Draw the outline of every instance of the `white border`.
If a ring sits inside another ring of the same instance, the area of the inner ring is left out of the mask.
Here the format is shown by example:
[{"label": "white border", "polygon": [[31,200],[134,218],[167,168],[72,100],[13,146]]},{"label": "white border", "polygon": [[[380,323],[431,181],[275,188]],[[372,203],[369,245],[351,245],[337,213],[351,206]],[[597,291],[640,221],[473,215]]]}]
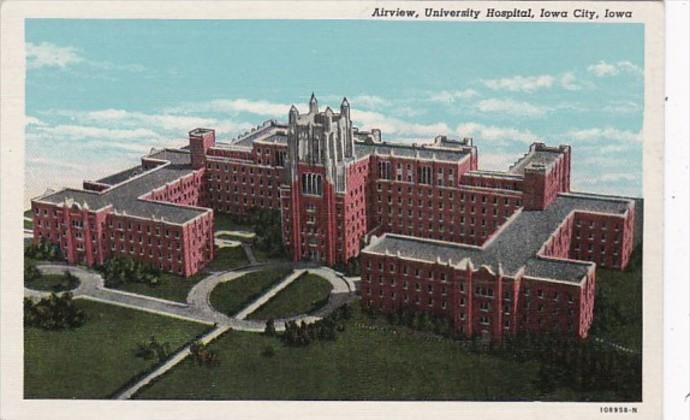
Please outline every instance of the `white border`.
[{"label": "white border", "polygon": [[690,2],[686,1],[669,1],[666,5],[667,51],[674,51],[667,56],[666,69],[667,86],[666,91],[666,143],[665,176],[667,181],[665,192],[666,212],[665,216],[667,220],[665,246],[667,251],[665,257],[664,345],[664,382],[666,391],[664,395],[664,417],[668,419],[690,418],[690,363],[688,359],[690,352],[690,307],[689,238],[688,219],[690,215],[689,195],[690,129],[688,118],[690,107],[688,98],[690,73]]},{"label": "white border", "polygon": [[[24,121],[24,16],[45,17],[231,19],[265,18],[322,19],[345,19],[368,18],[374,6],[397,7],[452,7],[452,2],[312,2],[216,2],[208,1],[144,2],[13,1],[2,3],[1,15],[2,89],[0,122],[1,150],[0,182],[2,205],[0,262],[2,266],[1,321],[3,338],[0,344],[0,390],[2,394],[2,419],[37,418],[66,419],[97,418],[205,418],[249,417],[284,418],[304,417],[355,418],[417,418],[421,415],[442,418],[470,418],[487,417],[580,419],[598,416],[602,406],[638,407],[636,418],[659,418],[661,414],[662,368],[661,332],[662,292],[663,172],[663,8],[660,2],[547,2],[550,8],[584,7],[602,12],[607,7],[632,9],[636,16],[628,23],[645,22],[645,53],[644,182],[645,211],[644,292],[644,361],[643,404],[438,402],[414,403],[374,402],[263,402],[251,401],[233,402],[173,401],[162,403],[131,401],[124,402],[110,401],[21,400],[23,386],[21,377],[23,332],[19,321],[21,314],[21,265],[7,263],[21,260],[21,201],[12,197],[23,197],[24,174],[22,168],[24,153],[22,144]],[[529,2],[461,2],[457,8],[515,7],[524,8],[537,5]],[[570,17],[561,22],[584,22]],[[607,23],[604,18],[596,23]]]}]

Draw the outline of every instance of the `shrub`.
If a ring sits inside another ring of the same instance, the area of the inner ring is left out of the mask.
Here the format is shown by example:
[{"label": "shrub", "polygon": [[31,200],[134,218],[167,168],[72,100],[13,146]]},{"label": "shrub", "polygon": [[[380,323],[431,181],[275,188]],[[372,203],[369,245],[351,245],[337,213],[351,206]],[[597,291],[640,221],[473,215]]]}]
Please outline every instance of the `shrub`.
[{"label": "shrub", "polygon": [[274,336],[276,333],[275,325],[274,320],[271,318],[266,321],[265,331],[264,329],[264,334],[268,336]]},{"label": "shrub", "polygon": [[86,320],[86,316],[85,312],[77,307],[73,301],[71,293],[65,293],[59,296],[54,293],[47,298],[42,299],[36,303],[25,297],[24,304],[24,325],[49,330],[59,330],[76,328],[84,324]]},{"label": "shrub", "polygon": [[37,279],[41,276],[41,272],[38,269],[33,261],[27,260],[26,259],[24,267],[24,278],[25,282],[31,282]]},{"label": "shrub", "polygon": [[160,343],[156,340],[155,336],[151,336],[149,342],[142,343],[138,343],[135,352],[135,356],[148,360],[157,357],[160,363],[166,360],[170,353],[170,347],[169,343]]},{"label": "shrub", "polygon": [[190,345],[190,351],[192,356],[194,360],[199,366],[214,367],[218,366],[220,362],[219,358],[216,352],[209,350],[206,345],[198,341],[196,341]]},{"label": "shrub", "polygon": [[160,271],[156,268],[152,266],[128,257],[113,257],[106,261],[104,265],[99,268],[103,275],[107,287],[117,287],[128,282],[148,284],[150,286],[156,286],[160,284]]},{"label": "shrub", "polygon": [[59,261],[64,259],[61,251],[59,246],[48,241],[43,238],[41,238],[37,244],[32,244],[25,248],[24,253],[26,257],[32,258],[38,260]]},{"label": "shrub", "polygon": [[283,244],[282,237],[281,216],[279,210],[261,209],[255,209],[251,214],[251,223],[254,227],[256,235],[253,245],[259,250],[263,251],[270,257],[280,257],[286,254]]}]

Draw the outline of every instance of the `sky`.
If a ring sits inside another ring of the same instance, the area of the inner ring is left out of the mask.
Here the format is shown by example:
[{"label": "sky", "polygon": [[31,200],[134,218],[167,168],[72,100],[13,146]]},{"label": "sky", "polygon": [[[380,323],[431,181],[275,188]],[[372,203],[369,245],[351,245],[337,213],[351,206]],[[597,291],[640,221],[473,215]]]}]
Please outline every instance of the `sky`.
[{"label": "sky", "polygon": [[344,95],[351,101],[353,123],[362,129],[381,128],[383,140],[421,142],[442,134],[454,137],[472,137],[479,150],[479,168],[503,170],[525,153],[534,140],[550,145],[569,144],[573,147],[572,190],[632,196],[642,195],[642,126],[644,102],[643,26],[639,24],[611,24],[487,22],[271,21],[92,20],[32,19],[26,21],[26,167],[25,203],[48,188],[79,187],[83,179],[94,179],[137,164],[140,157],[154,147],[183,146],[188,132],[196,127],[215,128],[219,141],[227,141],[268,119],[286,120],[291,103],[303,112],[313,91],[322,107],[337,108]]}]

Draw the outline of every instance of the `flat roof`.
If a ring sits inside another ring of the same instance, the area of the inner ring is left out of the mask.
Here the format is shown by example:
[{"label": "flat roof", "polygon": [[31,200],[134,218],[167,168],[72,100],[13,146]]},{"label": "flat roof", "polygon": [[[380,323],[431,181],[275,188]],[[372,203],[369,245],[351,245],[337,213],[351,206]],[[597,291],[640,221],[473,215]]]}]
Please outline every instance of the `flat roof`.
[{"label": "flat roof", "polygon": [[399,254],[403,257],[407,257],[433,263],[439,258],[446,263],[450,259],[454,265],[468,257],[475,266],[487,265],[496,270],[500,264],[506,275],[514,275],[525,266],[525,276],[546,278],[578,283],[586,273],[591,263],[539,258],[536,254],[549,237],[572,211],[587,211],[623,215],[633,201],[623,198],[594,196],[583,194],[561,194],[547,209],[530,211],[522,210],[508,221],[485,246],[481,247],[392,234],[386,234],[365,248],[363,252]]},{"label": "flat roof", "polygon": [[461,160],[469,154],[465,149],[452,150],[445,148],[436,148],[432,146],[417,146],[398,143],[390,143],[382,142],[370,143],[355,141],[355,156],[360,157],[373,154],[389,155],[393,152],[393,156],[414,158],[433,159],[452,162]]},{"label": "flat roof", "polygon": [[[116,212],[138,217],[164,219],[168,222],[181,224],[194,218],[210,210],[156,201],[143,200],[138,198],[143,195],[176,180],[193,172],[188,151],[168,149],[162,151],[155,152],[149,156],[157,159],[168,158],[168,163],[146,171],[140,166],[129,169],[103,179],[114,186],[100,192],[67,188],[34,200],[56,204],[63,203],[67,200],[72,200],[81,205],[86,204],[91,209],[96,210],[111,205]],[[115,182],[122,179],[119,183]]]},{"label": "flat roof", "polygon": [[525,169],[529,169],[541,167],[548,168],[551,164],[557,160],[561,153],[557,151],[541,150],[532,150],[512,165],[508,172],[514,174],[524,175]]}]

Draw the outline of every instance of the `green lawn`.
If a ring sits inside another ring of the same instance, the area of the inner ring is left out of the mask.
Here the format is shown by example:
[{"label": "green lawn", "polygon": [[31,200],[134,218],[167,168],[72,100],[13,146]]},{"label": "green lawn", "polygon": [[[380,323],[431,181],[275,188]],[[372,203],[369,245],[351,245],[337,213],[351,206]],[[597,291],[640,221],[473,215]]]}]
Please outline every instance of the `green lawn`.
[{"label": "green lawn", "polygon": [[591,334],[594,336],[607,339],[621,345],[641,350],[642,338],[642,258],[641,245],[639,245],[632,254],[630,263],[626,271],[620,271],[598,268],[596,274],[596,283],[597,293],[595,301],[595,314]]},{"label": "green lawn", "polygon": [[239,278],[218,285],[212,292],[210,296],[210,302],[215,309],[221,312],[229,315],[233,315],[255,300],[265,291],[286,277],[292,271],[289,269],[270,269],[247,274]]},{"label": "green lawn", "polygon": [[[137,395],[138,399],[242,399],[349,400],[525,400],[536,394],[532,384],[538,370],[534,362],[520,363],[484,354],[471,353],[454,341],[443,339],[439,340],[413,333],[405,328],[378,330],[366,329],[366,322],[356,309],[354,318],[346,323],[346,329],[334,342],[316,342],[305,348],[284,347],[278,338],[235,331],[230,332],[211,344],[210,348],[218,353],[221,364],[215,368],[200,367],[186,360]],[[262,356],[262,350],[271,345],[275,351],[274,357]]]},{"label": "green lawn", "polygon": [[318,309],[325,304],[333,286],[325,279],[317,275],[309,273],[300,277],[279,293],[256,311],[248,316],[249,319],[267,319],[272,318],[276,319],[289,317],[301,314],[310,313]]},{"label": "green lawn", "polygon": [[205,271],[222,271],[229,270],[249,264],[245,253],[241,246],[236,247],[228,247],[217,249],[214,260],[205,267]]},{"label": "green lawn", "polygon": [[34,222],[25,220],[24,219],[23,224],[24,229],[33,229],[33,223]]},{"label": "green lawn", "polygon": [[80,285],[78,279],[76,279],[70,284],[65,275],[59,274],[56,275],[52,274],[45,275],[45,274],[32,281],[25,281],[25,287],[35,290],[48,291],[58,291],[71,290],[76,288]]},{"label": "green lawn", "polygon": [[187,296],[192,288],[203,279],[209,275],[207,272],[200,272],[191,277],[187,278],[169,273],[162,273],[160,276],[161,280],[161,284],[154,286],[150,286],[144,283],[125,283],[115,288],[120,290],[154,297],[162,299],[185,303]]},{"label": "green lawn", "polygon": [[214,212],[214,231],[229,230],[245,230],[254,231],[254,226],[248,223],[244,223],[240,222],[237,218],[223,213]]},{"label": "green lawn", "polygon": [[155,364],[157,360],[146,360],[133,356],[137,343],[148,341],[153,334],[159,342],[169,342],[172,351],[206,329],[204,325],[100,303],[80,300],[76,303],[86,311],[88,318],[85,325],[74,330],[60,331],[47,331],[35,328],[25,328],[24,341],[25,360],[24,365],[24,398],[75,398],[82,399],[107,398],[134,376]]}]

